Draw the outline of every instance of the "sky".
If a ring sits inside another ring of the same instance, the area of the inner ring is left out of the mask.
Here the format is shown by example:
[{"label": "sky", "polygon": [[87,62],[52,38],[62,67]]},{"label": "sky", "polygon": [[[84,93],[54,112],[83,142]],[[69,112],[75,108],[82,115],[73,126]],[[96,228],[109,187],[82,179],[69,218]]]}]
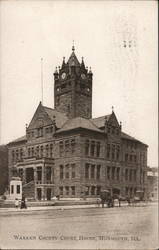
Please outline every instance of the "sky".
[{"label": "sky", "polygon": [[157,71],[158,67],[157,26],[157,1],[46,1],[28,1],[6,1],[0,0],[0,7],[0,118],[0,144],[5,144],[21,136],[25,135],[25,125],[29,123],[39,103],[42,99],[41,82],[41,58],[43,58],[43,105],[53,108],[54,100],[54,95],[53,91],[54,87],[53,74],[56,66],[61,66],[64,55],[67,61],[71,53],[72,44],[74,39],[75,48],[75,52],[80,62],[82,56],[84,57],[85,65],[92,68],[93,76],[93,117],[102,116],[111,113],[113,105],[118,121],[122,121],[122,130],[132,136],[142,141],[148,145],[148,166],[158,166],[158,86]]}]

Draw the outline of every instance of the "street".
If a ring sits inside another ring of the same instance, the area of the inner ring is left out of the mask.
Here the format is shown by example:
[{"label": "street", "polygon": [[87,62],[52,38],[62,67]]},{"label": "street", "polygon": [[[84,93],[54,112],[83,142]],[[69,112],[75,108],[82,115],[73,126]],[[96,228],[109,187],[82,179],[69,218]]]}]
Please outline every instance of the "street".
[{"label": "street", "polygon": [[116,207],[112,208],[98,208],[96,207],[72,209],[59,209],[35,211],[3,212],[0,212],[0,236],[1,234],[0,245],[0,249],[130,249],[157,249],[157,205],[153,205],[132,207],[125,206],[120,208]]}]

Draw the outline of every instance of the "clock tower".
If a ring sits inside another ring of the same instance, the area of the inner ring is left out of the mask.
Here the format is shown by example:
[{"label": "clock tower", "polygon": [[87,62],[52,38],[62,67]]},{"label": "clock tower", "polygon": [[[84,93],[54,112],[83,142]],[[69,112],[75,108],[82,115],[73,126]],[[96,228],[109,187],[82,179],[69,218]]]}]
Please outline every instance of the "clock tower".
[{"label": "clock tower", "polygon": [[75,54],[75,49],[73,45],[72,52],[67,62],[65,62],[65,58],[63,58],[62,66],[55,70],[54,75],[54,106],[56,110],[66,113],[69,118],[80,117],[91,119],[92,115],[92,77],[93,75],[90,68],[90,70],[85,66],[83,58],[82,59],[81,64],[78,60]]}]

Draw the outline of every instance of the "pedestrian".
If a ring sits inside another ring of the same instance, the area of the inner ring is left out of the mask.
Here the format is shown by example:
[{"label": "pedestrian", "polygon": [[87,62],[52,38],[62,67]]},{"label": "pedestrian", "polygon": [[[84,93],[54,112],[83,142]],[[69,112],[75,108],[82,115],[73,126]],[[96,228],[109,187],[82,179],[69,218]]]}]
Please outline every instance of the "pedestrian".
[{"label": "pedestrian", "polygon": [[97,198],[97,207],[100,207],[101,199],[99,198]]},{"label": "pedestrian", "polygon": [[21,209],[25,208],[26,209],[27,208],[25,196],[22,196],[21,205]]},{"label": "pedestrian", "polygon": [[19,206],[19,201],[16,197],[15,202],[15,207],[18,208]]}]

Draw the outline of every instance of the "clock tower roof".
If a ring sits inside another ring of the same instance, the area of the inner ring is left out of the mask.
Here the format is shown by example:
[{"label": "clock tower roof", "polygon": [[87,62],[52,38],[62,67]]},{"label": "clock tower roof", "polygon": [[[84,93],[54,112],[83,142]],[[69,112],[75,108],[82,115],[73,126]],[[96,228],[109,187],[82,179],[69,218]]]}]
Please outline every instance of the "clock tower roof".
[{"label": "clock tower roof", "polygon": [[72,66],[76,66],[74,67],[78,66],[79,68],[80,64],[76,56],[74,50],[75,52],[75,48],[76,47],[72,46],[72,52],[68,60],[67,64],[71,67]]}]

